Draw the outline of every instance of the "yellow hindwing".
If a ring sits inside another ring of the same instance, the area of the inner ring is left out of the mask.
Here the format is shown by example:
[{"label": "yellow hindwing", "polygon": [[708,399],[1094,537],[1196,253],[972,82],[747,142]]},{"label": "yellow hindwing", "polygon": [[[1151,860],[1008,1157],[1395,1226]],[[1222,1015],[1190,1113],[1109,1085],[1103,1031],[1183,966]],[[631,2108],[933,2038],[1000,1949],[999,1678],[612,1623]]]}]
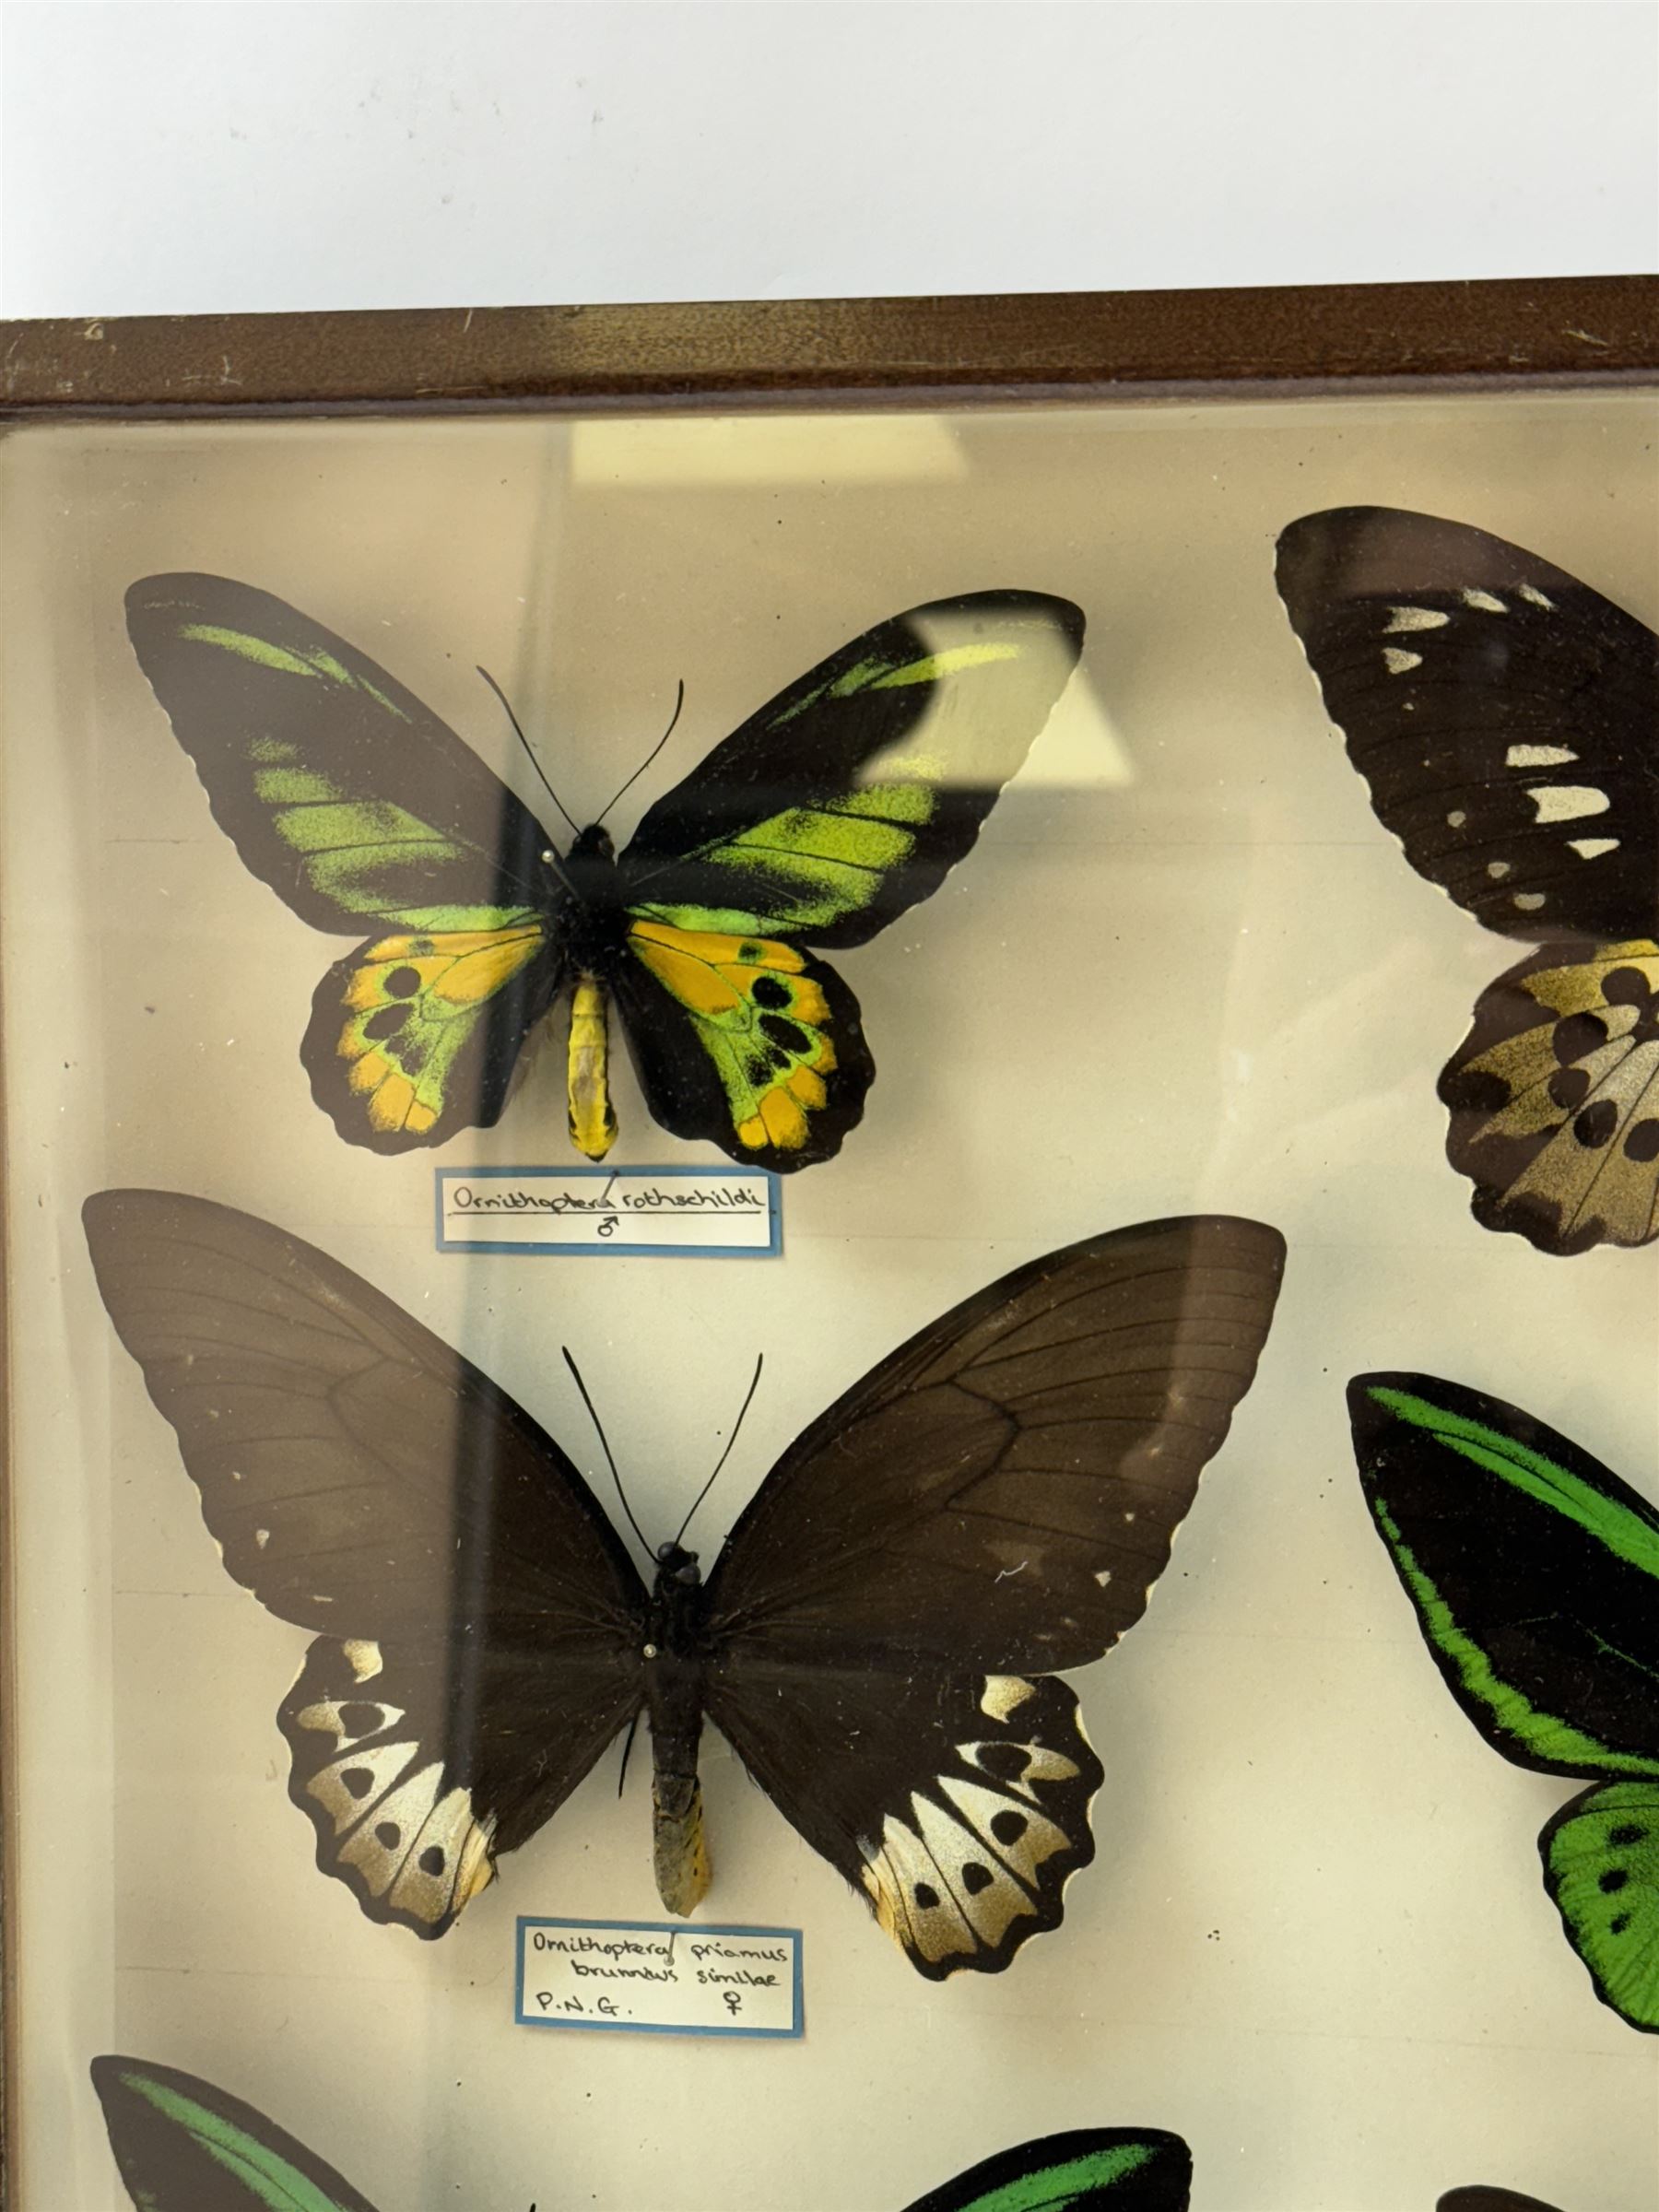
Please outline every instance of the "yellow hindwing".
[{"label": "yellow hindwing", "polygon": [[724,1086],[737,1142],[750,1149],[800,1150],[807,1144],[810,1116],[825,1107],[836,1057],[825,993],[801,952],[782,943],[753,937],[677,928],[653,920],[635,919],[629,929],[629,947],[686,1011]]}]

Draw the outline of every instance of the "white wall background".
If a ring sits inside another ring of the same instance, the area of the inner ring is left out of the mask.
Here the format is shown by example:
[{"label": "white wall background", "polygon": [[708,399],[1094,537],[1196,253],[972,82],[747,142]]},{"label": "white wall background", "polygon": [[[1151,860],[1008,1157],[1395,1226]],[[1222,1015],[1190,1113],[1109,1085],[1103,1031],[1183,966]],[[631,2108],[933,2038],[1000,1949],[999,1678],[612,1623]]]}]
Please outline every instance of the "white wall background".
[{"label": "white wall background", "polygon": [[1659,9],[1649,0],[1280,0],[956,4],[592,0],[587,5],[98,3],[1,9],[0,313],[28,315],[1231,284],[1630,271],[1659,266]]}]

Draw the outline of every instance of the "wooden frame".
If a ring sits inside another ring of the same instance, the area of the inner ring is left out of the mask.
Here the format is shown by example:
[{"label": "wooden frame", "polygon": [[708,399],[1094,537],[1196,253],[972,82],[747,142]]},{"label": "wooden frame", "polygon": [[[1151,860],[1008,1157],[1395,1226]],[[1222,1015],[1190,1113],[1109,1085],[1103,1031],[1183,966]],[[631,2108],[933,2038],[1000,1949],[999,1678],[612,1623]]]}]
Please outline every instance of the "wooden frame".
[{"label": "wooden frame", "polygon": [[[1182,291],[69,320],[0,323],[0,429],[91,419],[237,418],[281,414],[553,412],[1006,405],[1407,391],[1606,386],[1659,378],[1659,276]],[[3,2063],[0,2066],[0,2202],[15,2202],[5,2110],[14,2047],[12,1827],[0,1835]],[[10,1668],[0,1684],[0,1774],[9,1771]],[[6,1541],[0,1595],[9,1613],[13,1566]],[[8,1533],[10,1483],[0,1500],[0,1530]],[[9,1283],[0,1265],[0,1317]]]},{"label": "wooden frame", "polygon": [[109,414],[237,414],[297,406],[335,410],[678,406],[829,400],[861,405],[1123,394],[1196,396],[1207,389],[1413,387],[1441,381],[1537,384],[1635,377],[1659,370],[1659,276],[1153,292],[123,319],[0,324],[0,417],[32,420]]}]

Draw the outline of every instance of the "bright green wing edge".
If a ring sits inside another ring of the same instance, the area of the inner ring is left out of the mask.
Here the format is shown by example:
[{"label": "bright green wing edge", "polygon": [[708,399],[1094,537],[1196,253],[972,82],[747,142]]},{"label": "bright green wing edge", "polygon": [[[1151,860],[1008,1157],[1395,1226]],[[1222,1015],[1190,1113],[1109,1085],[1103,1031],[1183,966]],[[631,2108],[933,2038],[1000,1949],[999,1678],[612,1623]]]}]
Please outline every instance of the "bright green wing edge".
[{"label": "bright green wing edge", "polygon": [[[1431,1644],[1444,1663],[1464,1705],[1483,1730],[1511,1739],[1548,1766],[1613,1774],[1659,1775],[1659,1760],[1617,1751],[1560,1717],[1541,1710],[1519,1688],[1500,1678],[1486,1652],[1458,1619],[1432,1577],[1420,1563],[1381,1495],[1370,1496],[1371,1512]],[[1659,1535],[1630,1511],[1545,1455],[1490,1428],[1406,1392],[1373,1385],[1365,1394],[1401,1419],[1431,1434],[1437,1441],[1585,1528],[1612,1552],[1654,1575],[1659,1603]]]},{"label": "bright green wing edge", "polygon": [[1027,2143],[992,2158],[917,2201],[907,2212],[1068,2212],[1073,2208],[1121,2206],[1128,2212],[1183,2212],[1189,2202],[1192,2155],[1181,2138],[1162,2131],[1077,2131]]},{"label": "bright green wing edge", "polygon": [[[228,2177],[225,2194],[214,2202],[218,2212],[374,2212],[374,2208],[343,2177],[250,2105],[188,2074],[135,2059],[106,2057],[94,2061],[92,2072],[113,2149],[134,2202],[147,2212],[200,2212],[204,2159]],[[174,2130],[176,2149],[171,2158],[165,2145]]]}]

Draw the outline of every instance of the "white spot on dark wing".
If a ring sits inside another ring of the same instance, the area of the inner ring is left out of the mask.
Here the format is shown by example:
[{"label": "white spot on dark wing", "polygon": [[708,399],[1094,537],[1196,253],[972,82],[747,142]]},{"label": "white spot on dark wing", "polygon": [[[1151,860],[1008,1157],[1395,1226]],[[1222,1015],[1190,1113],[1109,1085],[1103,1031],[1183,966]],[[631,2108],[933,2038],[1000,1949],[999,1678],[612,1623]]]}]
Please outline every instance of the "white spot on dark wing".
[{"label": "white spot on dark wing", "polygon": [[257,1549],[263,1551],[268,1544],[271,1531],[265,1528],[257,1528],[254,1533],[254,1541]]},{"label": "white spot on dark wing", "polygon": [[1004,1722],[1013,1711],[1035,1694],[1032,1684],[1021,1677],[1007,1676],[993,1676],[984,1679],[980,1700],[981,1710],[995,1721]]},{"label": "white spot on dark wing", "polygon": [[1527,794],[1535,803],[1536,823],[1551,824],[1599,814],[1608,810],[1610,803],[1606,794],[1593,787],[1543,785],[1528,788]]},{"label": "white spot on dark wing", "polygon": [[1392,611],[1391,618],[1385,627],[1384,634],[1430,630],[1446,626],[1452,618],[1445,612],[1409,606],[1397,606]]},{"label": "white spot on dark wing", "polygon": [[1556,603],[1540,590],[1529,583],[1523,583],[1518,588],[1519,595],[1532,605],[1547,611],[1556,611]]},{"label": "white spot on dark wing", "polygon": [[1507,748],[1505,765],[1512,769],[1534,769],[1570,764],[1577,760],[1579,756],[1570,748],[1552,744],[1513,744]]},{"label": "white spot on dark wing", "polygon": [[1517,909],[1525,912],[1535,912],[1546,904],[1546,894],[1539,892],[1523,892],[1513,895],[1512,903]]},{"label": "white spot on dark wing", "polygon": [[1454,830],[1463,828],[1467,822],[1467,813],[1462,809],[1454,809],[1446,816],[1447,825]]},{"label": "white spot on dark wing", "polygon": [[1403,674],[1421,665],[1422,655],[1396,647],[1384,647],[1383,657],[1388,672],[1392,675]]},{"label": "white spot on dark wing", "polygon": [[1486,872],[1489,877],[1495,880],[1501,880],[1512,872],[1512,864],[1503,860],[1497,860],[1488,863]]},{"label": "white spot on dark wing", "polygon": [[1111,1569],[1102,1569],[1096,1571],[1094,1578],[1098,1585],[1103,1588],[1111,1584],[1112,1574]]},{"label": "white spot on dark wing", "polygon": [[1620,841],[1616,838],[1581,838],[1569,841],[1570,848],[1583,859],[1591,860],[1618,849]]},{"label": "white spot on dark wing", "polygon": [[1479,589],[1471,588],[1464,591],[1461,594],[1464,604],[1470,608],[1495,614],[1506,614],[1509,610],[1504,601],[1493,594]]}]

